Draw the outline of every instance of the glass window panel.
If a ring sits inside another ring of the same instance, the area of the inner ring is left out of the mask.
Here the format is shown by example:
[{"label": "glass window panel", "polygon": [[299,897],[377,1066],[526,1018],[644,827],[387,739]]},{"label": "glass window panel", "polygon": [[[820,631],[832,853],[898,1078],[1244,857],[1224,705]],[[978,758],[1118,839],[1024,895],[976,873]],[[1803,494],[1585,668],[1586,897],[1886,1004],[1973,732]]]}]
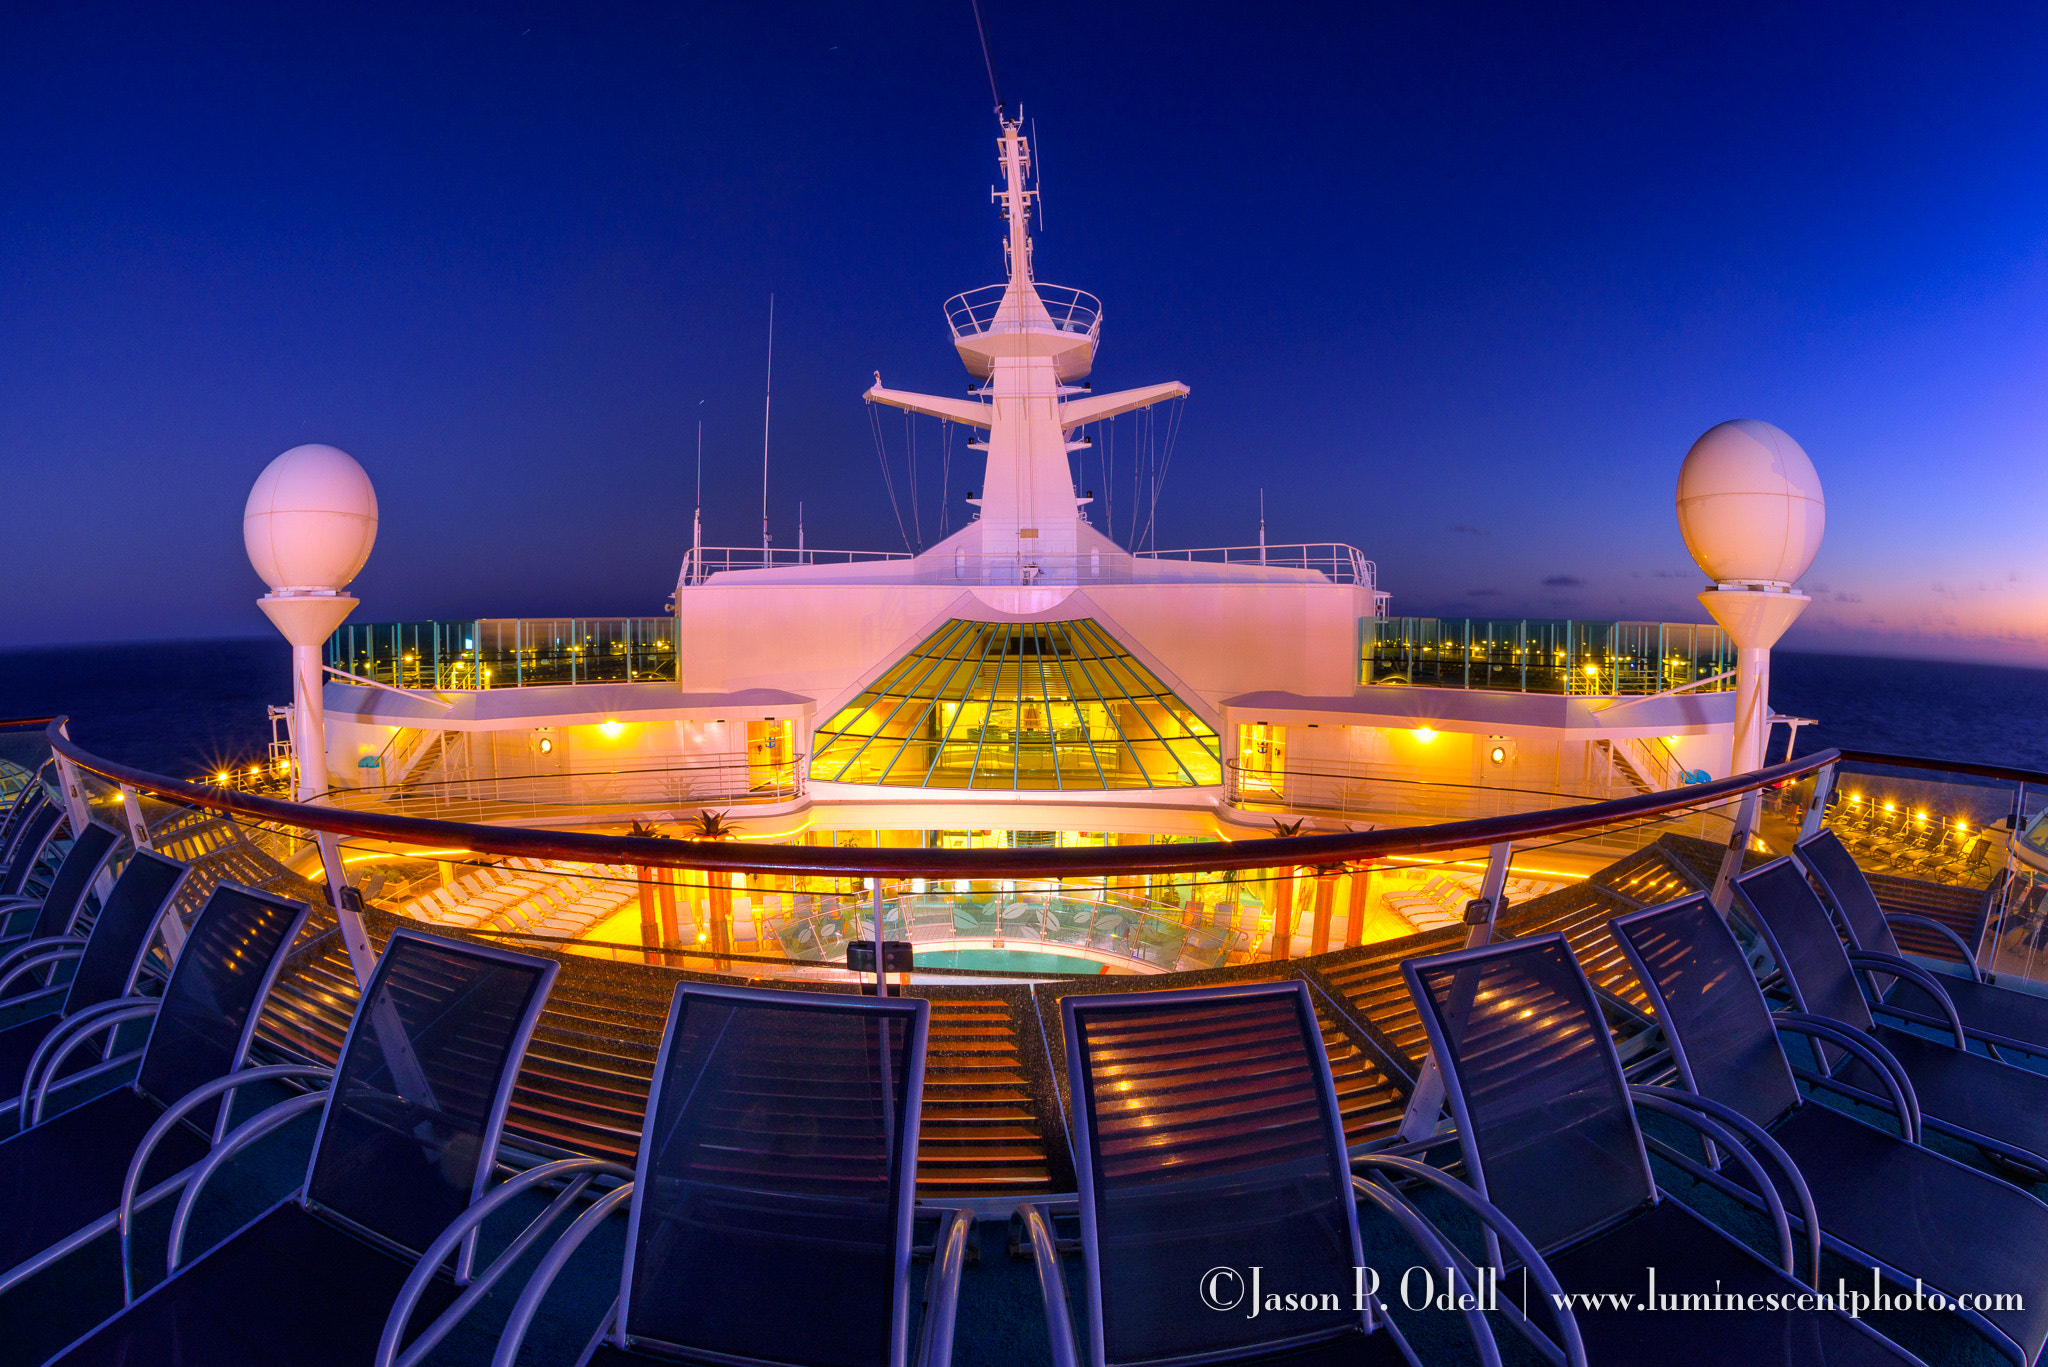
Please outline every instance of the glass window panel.
[{"label": "glass window panel", "polygon": [[[1186,786],[1220,783],[1220,744],[1199,715],[1093,623],[994,624],[953,621],[934,633],[821,728],[811,774],[815,780],[942,788],[1021,789]],[[1132,740],[1149,747],[1142,759]]]}]

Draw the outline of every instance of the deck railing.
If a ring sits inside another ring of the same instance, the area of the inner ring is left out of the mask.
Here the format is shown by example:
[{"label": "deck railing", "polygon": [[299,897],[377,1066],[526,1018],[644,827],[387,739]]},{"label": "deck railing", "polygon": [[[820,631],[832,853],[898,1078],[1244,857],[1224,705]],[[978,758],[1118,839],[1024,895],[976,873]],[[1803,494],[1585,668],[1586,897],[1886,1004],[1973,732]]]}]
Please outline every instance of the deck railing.
[{"label": "deck railing", "polygon": [[[1053,331],[1099,336],[1101,301],[1089,292],[1069,287],[1034,281],[1030,284],[1046,310],[1047,320],[1026,320],[1017,330],[1044,326],[1048,320]],[[949,329],[957,342],[999,331],[997,316],[1010,285],[998,284],[966,291],[949,299],[944,306]]]}]

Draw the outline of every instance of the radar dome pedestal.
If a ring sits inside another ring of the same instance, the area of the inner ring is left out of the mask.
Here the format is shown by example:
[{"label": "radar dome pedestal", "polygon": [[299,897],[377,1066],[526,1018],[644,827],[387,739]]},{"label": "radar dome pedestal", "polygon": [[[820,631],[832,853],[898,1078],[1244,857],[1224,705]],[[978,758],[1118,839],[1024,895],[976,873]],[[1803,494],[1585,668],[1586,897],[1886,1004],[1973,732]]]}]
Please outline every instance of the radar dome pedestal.
[{"label": "radar dome pedestal", "polygon": [[1770,650],[1811,601],[1792,587],[1810,566],[1820,548],[1825,522],[1824,498],[1817,472],[1804,450],[1787,433],[1765,421],[1743,419],[1720,423],[1696,440],[1682,464],[1677,487],[1677,516],[1689,553],[1716,584],[1697,596],[1736,647],[1737,679],[1731,774],[1761,769],[1767,744]]},{"label": "radar dome pedestal", "polygon": [[328,785],[323,704],[324,672],[320,652],[325,641],[359,602],[342,591],[366,562],[375,540],[379,510],[369,477],[352,457],[332,446],[311,444],[294,447],[275,458],[257,478],[245,506],[243,530],[251,565],[271,589],[257,604],[292,645],[294,686],[293,745],[296,792],[305,801],[325,792]]}]

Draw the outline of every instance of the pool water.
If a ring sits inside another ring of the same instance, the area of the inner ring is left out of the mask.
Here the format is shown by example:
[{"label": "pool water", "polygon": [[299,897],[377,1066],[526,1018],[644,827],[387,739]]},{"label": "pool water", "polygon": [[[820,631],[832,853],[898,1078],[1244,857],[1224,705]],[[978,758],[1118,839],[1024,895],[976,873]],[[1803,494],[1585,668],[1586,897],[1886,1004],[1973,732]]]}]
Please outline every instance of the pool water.
[{"label": "pool water", "polygon": [[1103,965],[1083,957],[1039,950],[951,949],[915,952],[916,968],[952,968],[1021,974],[1095,974],[1102,971]]}]

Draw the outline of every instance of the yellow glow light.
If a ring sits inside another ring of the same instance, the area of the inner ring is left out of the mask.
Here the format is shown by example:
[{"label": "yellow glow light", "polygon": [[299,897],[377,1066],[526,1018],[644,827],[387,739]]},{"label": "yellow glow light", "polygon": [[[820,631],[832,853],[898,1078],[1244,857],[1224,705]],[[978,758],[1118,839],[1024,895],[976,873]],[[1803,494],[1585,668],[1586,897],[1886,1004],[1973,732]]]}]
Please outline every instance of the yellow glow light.
[{"label": "yellow glow light", "polygon": [[249,775],[253,777],[260,775],[260,766],[252,765],[249,769]]},{"label": "yellow glow light", "polygon": [[1850,794],[1849,801],[1853,804],[1860,804],[1864,798],[1859,794]]},{"label": "yellow glow light", "polygon": [[1429,744],[1436,738],[1437,734],[1434,730],[1428,727],[1416,728],[1412,733],[1416,741],[1421,744]]},{"label": "yellow glow light", "polygon": [[1598,672],[1598,667],[1592,664],[1588,664],[1583,667],[1583,672],[1590,677],[1597,676]]},{"label": "yellow glow light", "polygon": [[229,782],[231,776],[228,771],[222,770],[215,774],[215,782],[222,784]]},{"label": "yellow glow light", "polygon": [[615,739],[624,731],[624,725],[616,720],[607,720],[598,728],[603,736],[608,739]]},{"label": "yellow glow light", "polygon": [[1894,811],[1895,807],[1894,803],[1888,801],[1883,804],[1883,810],[1888,813]]}]

